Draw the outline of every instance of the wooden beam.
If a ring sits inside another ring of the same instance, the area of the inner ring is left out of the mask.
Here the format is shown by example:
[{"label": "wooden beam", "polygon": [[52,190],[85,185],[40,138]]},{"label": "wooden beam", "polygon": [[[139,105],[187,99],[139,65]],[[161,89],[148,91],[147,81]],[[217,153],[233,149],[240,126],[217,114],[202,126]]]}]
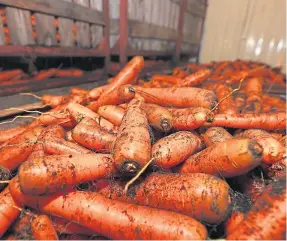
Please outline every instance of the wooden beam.
[{"label": "wooden beam", "polygon": [[4,5],[32,11],[37,12],[43,13],[59,17],[63,17],[90,23],[100,25],[105,25],[102,13],[96,10],[76,4],[58,0],[24,0],[26,1],[20,0],[0,0],[0,4]]},{"label": "wooden beam", "polygon": [[[187,5],[186,12],[192,14],[190,15],[197,16],[203,18],[205,17],[205,11],[204,7],[206,6],[206,3],[203,4],[203,8],[201,8],[199,7],[197,2],[195,0],[195,3],[190,3]],[[177,4],[180,4],[180,0],[170,0],[173,2]]]},{"label": "wooden beam", "polygon": [[0,46],[0,56],[18,56],[39,57],[104,57],[105,55],[104,51],[96,49],[85,49],[73,47],[49,47],[33,46],[35,47],[29,46],[12,45],[9,45],[5,46]]},{"label": "wooden beam", "polygon": [[110,57],[111,53],[110,48],[110,21],[109,4],[109,0],[103,0],[103,8],[105,25],[104,30],[104,38],[103,36],[104,43],[105,61],[105,69],[106,73],[109,73],[110,65]]},{"label": "wooden beam", "polygon": [[120,3],[120,36],[119,40],[120,50],[120,63],[121,67],[124,67],[126,65],[127,61],[127,56],[128,38],[128,0],[121,0]]}]

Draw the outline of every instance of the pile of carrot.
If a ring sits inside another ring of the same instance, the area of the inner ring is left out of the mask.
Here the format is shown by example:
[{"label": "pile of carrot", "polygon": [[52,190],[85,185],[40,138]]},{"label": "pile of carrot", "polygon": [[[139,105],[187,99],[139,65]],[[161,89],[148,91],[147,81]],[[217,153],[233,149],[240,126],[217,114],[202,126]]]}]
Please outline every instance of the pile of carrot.
[{"label": "pile of carrot", "polygon": [[[238,240],[286,239],[286,102],[263,91],[266,78],[281,84],[278,72],[263,64],[244,61],[224,62],[197,65],[193,64],[175,68],[171,75],[155,74],[149,82],[138,79],[139,75],[144,66],[144,58],[135,55],[126,66],[105,85],[88,90],[75,87],[65,96],[43,95],[41,101],[52,109],[36,117],[28,125],[0,131],[0,237],[4,239],[33,239],[40,240],[79,239],[198,240],[215,239]],[[240,86],[233,88],[234,83]]]}]

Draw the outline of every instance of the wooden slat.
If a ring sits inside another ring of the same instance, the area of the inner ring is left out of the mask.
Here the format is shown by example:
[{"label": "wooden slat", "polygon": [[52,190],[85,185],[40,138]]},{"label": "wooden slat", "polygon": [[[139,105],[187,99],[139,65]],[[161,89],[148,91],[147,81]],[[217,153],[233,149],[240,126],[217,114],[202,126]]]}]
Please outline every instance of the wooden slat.
[{"label": "wooden slat", "polygon": [[1,15],[0,16],[0,45],[4,45],[6,41],[5,42],[5,37],[3,25]]},{"label": "wooden slat", "polygon": [[[88,23],[85,23],[81,21],[76,21],[77,31],[77,46],[80,47],[84,48],[88,48],[91,46],[90,35],[90,27]],[[87,7],[89,7],[89,0],[74,0],[74,3]]]},{"label": "wooden slat", "polygon": [[[205,12],[204,8],[203,8],[199,6],[195,3],[190,3],[192,4],[188,4],[186,11],[190,13],[195,16],[203,17],[205,16]],[[179,5],[180,1],[181,0],[170,0],[173,2]]]},{"label": "wooden slat", "polygon": [[15,8],[8,7],[5,9],[8,26],[9,32],[11,38],[12,44],[17,45],[28,45],[35,44],[34,37],[33,39],[32,33],[32,29],[30,16],[30,12],[26,10],[17,9]]},{"label": "wooden slat", "polygon": [[59,0],[24,0],[26,1],[20,0],[0,0],[0,4],[6,5],[23,9],[31,10],[32,11],[44,13],[55,16],[68,18],[86,22],[100,25],[104,25],[103,14],[93,9],[88,8],[80,5],[76,5],[67,1]]},{"label": "wooden slat", "polygon": [[56,28],[54,22],[54,18],[55,17],[44,14],[37,13],[33,16],[35,16],[36,27],[37,39],[37,43],[41,45],[50,46],[54,46],[57,44],[56,35]]},{"label": "wooden slat", "polygon": [[[60,44],[60,46],[65,47],[71,47],[75,46],[74,36],[73,27],[74,23],[73,20],[66,18],[59,17],[58,19],[59,23]],[[68,2],[72,2],[72,0],[62,0]]]},{"label": "wooden slat", "polygon": [[[103,32],[104,30],[102,26],[92,24],[91,27],[91,39],[92,47],[94,48],[98,46],[101,41],[103,37]],[[93,9],[95,9],[101,12],[103,11],[103,0],[90,0],[90,7]]]}]

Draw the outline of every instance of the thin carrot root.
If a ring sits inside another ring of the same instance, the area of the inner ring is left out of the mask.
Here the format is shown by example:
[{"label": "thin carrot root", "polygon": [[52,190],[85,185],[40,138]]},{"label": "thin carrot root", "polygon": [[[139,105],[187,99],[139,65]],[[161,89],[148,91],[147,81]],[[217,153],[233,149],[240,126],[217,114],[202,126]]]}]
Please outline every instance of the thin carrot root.
[{"label": "thin carrot root", "polygon": [[18,95],[27,96],[32,96],[36,98],[37,99],[41,100],[43,98],[39,96],[32,93],[21,93]]}]

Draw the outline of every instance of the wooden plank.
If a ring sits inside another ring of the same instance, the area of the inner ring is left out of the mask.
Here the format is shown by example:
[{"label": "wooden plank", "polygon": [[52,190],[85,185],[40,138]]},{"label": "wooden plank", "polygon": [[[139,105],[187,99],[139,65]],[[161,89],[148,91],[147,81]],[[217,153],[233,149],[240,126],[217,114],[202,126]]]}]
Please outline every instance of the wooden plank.
[{"label": "wooden plank", "polygon": [[5,10],[7,21],[9,32],[11,39],[13,45],[30,45],[35,44],[35,42],[32,33],[32,29],[30,16],[30,12],[26,10],[17,9],[15,8],[7,7]]},{"label": "wooden plank", "polygon": [[56,29],[54,21],[54,18],[55,17],[44,14],[36,13],[34,14],[35,18],[36,26],[37,39],[37,43],[41,45],[49,46],[53,46],[57,45],[56,34]]},{"label": "wooden plank", "polygon": [[[89,24],[81,21],[76,21],[77,31],[77,46],[83,48],[88,48],[91,46],[90,35],[90,28]],[[89,7],[89,0],[74,0],[74,3],[87,7]]]},{"label": "wooden plank", "polygon": [[[91,39],[92,47],[94,48],[98,46],[102,39],[104,34],[104,30],[102,26],[92,24],[91,27]],[[90,0],[90,7],[97,10],[101,12],[103,11],[103,0]]]},{"label": "wooden plank", "polygon": [[50,1],[42,0],[0,0],[0,4],[33,11],[47,14],[55,16],[68,18],[81,21],[100,25],[104,25],[103,14],[93,9],[88,8],[77,4],[69,3],[68,1],[58,0],[48,0]]},{"label": "wooden plank", "polygon": [[[75,46],[74,35],[73,28],[74,24],[73,20],[66,18],[59,17],[58,19],[59,25],[60,42],[60,46],[65,47],[71,47]],[[68,2],[72,2],[72,0],[62,0]]]},{"label": "wooden plank", "polygon": [[5,38],[4,30],[1,16],[0,14],[0,45],[4,45],[6,43]]}]

